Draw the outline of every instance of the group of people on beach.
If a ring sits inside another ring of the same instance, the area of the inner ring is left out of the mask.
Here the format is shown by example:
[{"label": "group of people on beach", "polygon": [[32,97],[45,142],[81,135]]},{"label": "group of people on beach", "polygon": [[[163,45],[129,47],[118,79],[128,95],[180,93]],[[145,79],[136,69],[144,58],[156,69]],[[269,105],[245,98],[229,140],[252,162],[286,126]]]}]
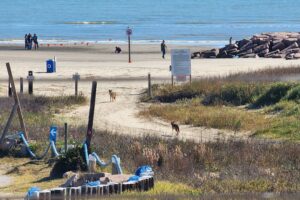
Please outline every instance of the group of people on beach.
[{"label": "group of people on beach", "polygon": [[33,45],[35,50],[37,50],[39,47],[38,42],[38,38],[36,34],[33,35],[33,36],[29,33],[24,35],[26,36],[24,37],[25,41],[25,48],[26,50],[30,50],[32,49],[32,45]]}]

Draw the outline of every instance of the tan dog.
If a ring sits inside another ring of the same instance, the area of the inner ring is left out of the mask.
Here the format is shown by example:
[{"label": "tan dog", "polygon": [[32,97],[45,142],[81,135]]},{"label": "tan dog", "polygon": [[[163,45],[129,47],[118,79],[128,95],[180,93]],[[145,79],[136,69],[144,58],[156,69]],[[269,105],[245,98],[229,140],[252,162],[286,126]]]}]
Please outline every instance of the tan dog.
[{"label": "tan dog", "polygon": [[172,133],[174,129],[176,132],[176,136],[178,136],[180,132],[179,125],[177,124],[173,121],[171,123],[172,129]]},{"label": "tan dog", "polygon": [[110,102],[116,101],[116,96],[117,96],[116,92],[114,92],[111,90],[109,90],[110,100]]}]

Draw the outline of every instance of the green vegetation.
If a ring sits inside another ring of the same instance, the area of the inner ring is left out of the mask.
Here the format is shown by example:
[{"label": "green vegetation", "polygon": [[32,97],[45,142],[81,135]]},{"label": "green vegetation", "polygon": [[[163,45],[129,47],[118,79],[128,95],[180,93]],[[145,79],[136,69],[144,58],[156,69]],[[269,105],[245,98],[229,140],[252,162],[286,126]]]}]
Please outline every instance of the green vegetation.
[{"label": "green vegetation", "polygon": [[300,123],[297,123],[299,119],[300,91],[300,84],[296,82],[282,82],[276,81],[284,79],[290,80],[289,76],[294,77],[296,76],[295,72],[300,73],[299,68],[293,67],[288,68],[280,68],[261,70],[254,72],[233,74],[226,77],[220,77],[206,78],[195,81],[190,84],[185,84],[173,86],[166,84],[153,86],[153,98],[149,99],[145,96],[140,100],[154,102],[150,107],[140,112],[140,115],[146,117],[156,117],[168,121],[176,121],[182,124],[190,124],[194,126],[202,126],[211,128],[226,129],[236,131],[240,130],[251,131],[254,136],[277,139],[300,140]]}]

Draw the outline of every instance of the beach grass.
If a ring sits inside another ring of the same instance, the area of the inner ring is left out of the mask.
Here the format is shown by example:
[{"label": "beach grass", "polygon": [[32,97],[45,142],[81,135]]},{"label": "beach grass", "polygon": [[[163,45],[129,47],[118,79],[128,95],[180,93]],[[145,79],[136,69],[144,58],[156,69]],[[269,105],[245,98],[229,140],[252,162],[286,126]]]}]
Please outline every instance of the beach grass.
[{"label": "beach grass", "polygon": [[[182,84],[173,86],[169,84],[153,85],[153,96],[150,100],[146,95],[141,98],[142,101],[153,102],[150,106],[140,112],[140,116],[149,118],[153,117],[168,121],[176,121],[182,124],[237,131],[250,131],[253,136],[277,139],[300,140],[300,127],[297,122],[299,114],[300,84],[296,81],[291,81],[296,75],[300,73],[299,67],[291,67],[289,68],[276,68],[260,70],[251,72],[232,74],[225,77],[219,77],[205,78],[195,81],[190,84]],[[277,81],[279,80],[288,80],[286,81]]]}]

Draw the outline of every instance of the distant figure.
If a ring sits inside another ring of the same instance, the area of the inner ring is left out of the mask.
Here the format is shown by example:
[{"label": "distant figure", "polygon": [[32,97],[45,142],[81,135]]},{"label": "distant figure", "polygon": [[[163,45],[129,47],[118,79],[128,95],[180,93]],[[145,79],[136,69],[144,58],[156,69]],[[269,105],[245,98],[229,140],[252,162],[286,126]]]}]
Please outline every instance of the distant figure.
[{"label": "distant figure", "polygon": [[26,33],[24,37],[25,46],[25,50],[28,49],[28,35]]},{"label": "distant figure", "polygon": [[32,48],[32,35],[29,33],[27,36],[28,50],[31,50]]},{"label": "distant figure", "polygon": [[34,34],[34,36],[32,38],[34,44],[34,48],[36,51],[39,47],[38,42],[38,38],[36,34]]},{"label": "distant figure", "polygon": [[120,47],[116,46],[115,49],[115,53],[119,53],[118,54],[122,52],[120,51],[122,51]]},{"label": "distant figure", "polygon": [[116,101],[116,96],[117,96],[116,92],[114,92],[111,90],[109,90],[110,102]]},{"label": "distant figure", "polygon": [[163,40],[161,44],[161,46],[162,58],[165,59],[166,49],[167,47],[164,40]]},{"label": "distant figure", "polygon": [[230,46],[232,43],[232,37],[230,37],[229,42]]},{"label": "distant figure", "polygon": [[180,132],[179,125],[177,124],[173,121],[171,123],[172,129],[172,133],[174,129],[176,132],[176,136],[178,136]]}]

